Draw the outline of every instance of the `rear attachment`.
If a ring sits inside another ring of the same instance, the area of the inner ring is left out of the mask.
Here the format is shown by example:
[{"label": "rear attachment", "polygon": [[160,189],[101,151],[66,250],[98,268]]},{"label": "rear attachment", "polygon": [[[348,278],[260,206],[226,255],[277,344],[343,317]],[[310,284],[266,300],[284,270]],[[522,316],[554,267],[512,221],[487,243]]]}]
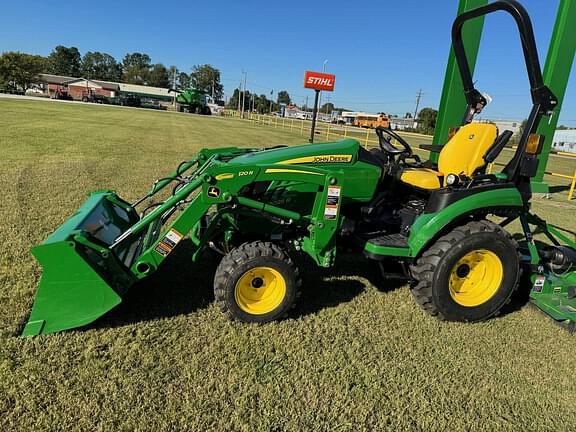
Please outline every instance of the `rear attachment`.
[{"label": "rear attachment", "polygon": [[[520,217],[529,250],[532,270],[530,299],[538,308],[550,316],[556,321],[574,331],[576,324],[576,242],[570,239],[568,235],[576,237],[576,233],[548,224],[544,220],[533,214],[527,214]],[[547,236],[552,245],[536,245],[532,237],[532,232],[529,225],[535,225],[537,230]]]}]

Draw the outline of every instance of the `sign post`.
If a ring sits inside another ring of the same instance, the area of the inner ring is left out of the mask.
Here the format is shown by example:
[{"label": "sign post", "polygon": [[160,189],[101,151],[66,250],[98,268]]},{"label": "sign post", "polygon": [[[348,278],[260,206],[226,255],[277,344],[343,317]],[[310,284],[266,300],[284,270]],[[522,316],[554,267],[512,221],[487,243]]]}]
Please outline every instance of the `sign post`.
[{"label": "sign post", "polygon": [[309,142],[314,143],[314,138],[318,109],[319,95],[320,91],[334,91],[335,75],[317,72],[307,71],[306,70],[304,80],[304,87],[315,90],[315,98],[313,112],[311,132]]}]

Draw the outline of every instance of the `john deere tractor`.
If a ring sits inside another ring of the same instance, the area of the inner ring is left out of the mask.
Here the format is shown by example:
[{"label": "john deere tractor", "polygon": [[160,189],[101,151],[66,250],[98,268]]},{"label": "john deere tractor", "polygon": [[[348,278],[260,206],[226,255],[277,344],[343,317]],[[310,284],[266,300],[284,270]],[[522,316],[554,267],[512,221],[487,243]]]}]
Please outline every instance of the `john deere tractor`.
[{"label": "john deere tractor", "polygon": [[207,101],[207,95],[198,90],[193,88],[189,88],[181,91],[170,89],[169,92],[177,92],[176,101],[178,103],[180,112],[185,112],[196,114],[211,115],[211,111]]},{"label": "john deere tractor", "polygon": [[[533,303],[559,321],[572,324],[576,319],[576,244],[569,233],[551,226],[530,211],[530,180],[536,171],[542,138],[534,134],[540,121],[557,110],[557,99],[543,83],[530,17],[519,3],[511,0],[496,2],[460,15],[453,25],[453,44],[468,103],[460,128],[440,150],[438,163],[422,162],[403,138],[387,128],[378,128],[379,148],[368,152],[354,140],[288,147],[205,149],[179,165],[174,172],[155,182],[149,192],[132,204],[120,198],[115,192],[108,190],[93,192],[79,210],[32,252],[45,269],[24,335],[44,334],[86,325],[119,304],[132,285],[158,270],[164,260],[188,237],[192,248],[191,261],[197,261],[209,249],[223,256],[213,278],[216,302],[228,317],[243,322],[265,322],[286,316],[297,300],[299,291],[307,288],[295,263],[299,254],[307,256],[319,267],[334,267],[340,247],[355,248],[367,259],[380,263],[385,271],[398,263],[418,304],[428,313],[444,320],[475,322],[489,319],[501,311],[518,287],[522,268],[529,278]],[[499,10],[507,11],[517,22],[528,69],[533,107],[515,153],[501,173],[488,174],[485,167],[499,155],[513,133],[499,130],[493,124],[471,122],[488,102],[474,86],[460,32],[466,21]],[[521,239],[513,238],[505,228],[518,219],[524,232]],[[534,226],[548,237],[551,245],[533,241]]]}]

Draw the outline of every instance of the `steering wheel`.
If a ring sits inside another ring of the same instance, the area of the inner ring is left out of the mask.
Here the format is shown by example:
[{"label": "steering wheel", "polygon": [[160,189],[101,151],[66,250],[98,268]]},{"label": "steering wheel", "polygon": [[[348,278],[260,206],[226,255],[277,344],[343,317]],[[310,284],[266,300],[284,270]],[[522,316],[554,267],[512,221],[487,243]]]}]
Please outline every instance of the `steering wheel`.
[{"label": "steering wheel", "polygon": [[[379,146],[382,151],[392,156],[396,156],[400,155],[400,158],[403,159],[413,156],[413,151],[409,144],[400,136],[395,132],[390,129],[380,126],[375,129],[377,135],[379,139]],[[392,139],[395,139],[404,149],[400,149],[391,144]]]}]

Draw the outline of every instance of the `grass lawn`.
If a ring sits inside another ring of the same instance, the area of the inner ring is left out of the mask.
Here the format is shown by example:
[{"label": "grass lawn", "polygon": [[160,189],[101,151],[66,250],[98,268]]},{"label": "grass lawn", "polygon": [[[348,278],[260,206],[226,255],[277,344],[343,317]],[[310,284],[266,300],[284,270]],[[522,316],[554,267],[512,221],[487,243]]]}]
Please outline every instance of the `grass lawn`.
[{"label": "grass lawn", "polygon": [[[425,315],[413,301],[407,288],[382,281],[376,265],[357,256],[341,255],[335,270],[306,273],[302,300],[290,319],[260,326],[228,322],[213,303],[212,274],[217,262],[190,263],[186,243],[171,255],[158,272],[132,289],[124,303],[89,328],[27,339],[16,337],[20,325],[28,316],[41,270],[28,251],[59,225],[83,202],[88,192],[103,188],[117,189],[129,202],[147,190],[153,180],[168,172],[200,148],[236,145],[265,146],[305,142],[298,132],[257,126],[239,120],[100,106],[0,99],[0,179],[4,190],[0,216],[0,431],[66,430],[109,431],[215,430],[248,431],[476,430],[545,431],[573,431],[576,423],[576,381],[574,373],[576,339],[539,312],[522,304],[498,318],[479,324],[444,323]],[[534,199],[534,209],[552,222],[574,229],[576,205],[566,202],[564,191],[559,200]]]}]

